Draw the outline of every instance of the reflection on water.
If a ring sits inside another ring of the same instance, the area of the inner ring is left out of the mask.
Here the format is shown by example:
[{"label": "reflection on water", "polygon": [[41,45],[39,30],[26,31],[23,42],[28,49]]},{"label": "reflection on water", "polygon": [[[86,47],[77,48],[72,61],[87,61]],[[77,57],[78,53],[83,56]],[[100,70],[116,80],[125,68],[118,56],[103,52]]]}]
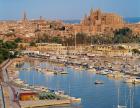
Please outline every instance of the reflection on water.
[{"label": "reflection on water", "polygon": [[[19,77],[23,80],[27,81],[29,84],[45,86],[51,89],[59,90],[63,90],[68,94],[75,97],[79,97],[82,98],[82,101],[80,105],[65,106],[55,107],[43,107],[46,108],[116,108],[116,107],[118,103],[118,88],[120,89],[119,96],[119,102],[122,106],[123,105],[126,103],[128,107],[126,108],[130,108],[130,100],[132,100],[133,99],[129,97],[133,96],[134,97],[133,100],[134,107],[132,108],[139,108],[140,106],[140,87],[139,85],[134,87],[133,85],[128,85],[120,80],[118,80],[108,79],[107,77],[99,75],[94,75],[96,74],[88,72],[84,71],[80,72],[75,72],[73,69],[69,68],[64,69],[70,74],[66,75],[47,75],[41,72],[36,72],[36,70],[35,69],[27,70],[22,70],[20,73]],[[102,85],[96,85],[93,83],[97,80],[101,80],[105,83]],[[41,66],[44,67],[49,67],[53,65],[43,62],[45,63],[41,63]],[[25,64],[23,67],[26,67],[33,66],[26,63]],[[131,92],[131,96],[130,94]]]}]

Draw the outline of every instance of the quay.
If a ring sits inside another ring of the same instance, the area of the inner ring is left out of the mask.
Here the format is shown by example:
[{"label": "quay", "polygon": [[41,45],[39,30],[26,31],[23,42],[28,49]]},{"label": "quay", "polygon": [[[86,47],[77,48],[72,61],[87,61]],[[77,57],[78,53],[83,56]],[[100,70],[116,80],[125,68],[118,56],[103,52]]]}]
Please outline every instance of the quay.
[{"label": "quay", "polygon": [[5,104],[4,100],[3,89],[1,84],[0,86],[0,104],[1,108],[5,108]]},{"label": "quay", "polygon": [[[31,99],[32,97],[30,96],[22,96],[27,98],[24,100],[21,99],[20,94],[22,94],[22,92],[29,92],[25,90],[21,90],[21,87],[17,87],[19,86],[12,84],[10,81],[12,80],[9,78],[13,77],[14,78],[18,76],[12,76],[10,75],[14,75],[16,74],[12,72],[16,72],[16,69],[14,69],[14,65],[15,67],[18,62],[19,64],[21,59],[25,60],[24,59],[26,58],[16,58],[18,59],[14,59],[5,61],[5,65],[2,66],[2,74],[1,72],[3,80],[2,84],[3,92],[3,100],[2,102],[0,97],[0,103],[5,103],[1,106],[5,105],[6,106],[1,108],[28,108],[33,107],[31,108],[35,107],[50,106],[62,105],[66,104],[70,104],[74,102],[74,103],[78,101],[79,102],[82,100],[80,99],[79,99],[71,97],[68,96],[67,98],[63,98],[63,97],[60,99],[54,98],[56,99],[50,99],[40,100],[39,98],[34,100],[35,99]],[[30,93],[35,95],[33,96],[37,98],[37,93],[34,94],[32,90],[31,89]],[[19,95],[16,94],[19,93]],[[30,100],[29,98],[27,97],[30,97]]]},{"label": "quay", "polygon": [[21,101],[19,102],[21,106],[21,108],[27,108],[38,107],[49,106],[60,105],[65,104],[69,104],[72,102],[68,99],[64,99],[66,100],[43,100],[29,101]]},{"label": "quay", "polygon": [[9,83],[9,76],[7,70],[8,66],[12,64],[11,63],[14,61],[7,59],[9,60],[7,60],[3,63],[1,67],[2,67],[2,74],[1,72],[2,76],[2,82],[3,80],[2,84],[3,94],[4,108],[20,108],[20,106],[16,103],[18,102],[14,102],[13,99],[13,92]]}]

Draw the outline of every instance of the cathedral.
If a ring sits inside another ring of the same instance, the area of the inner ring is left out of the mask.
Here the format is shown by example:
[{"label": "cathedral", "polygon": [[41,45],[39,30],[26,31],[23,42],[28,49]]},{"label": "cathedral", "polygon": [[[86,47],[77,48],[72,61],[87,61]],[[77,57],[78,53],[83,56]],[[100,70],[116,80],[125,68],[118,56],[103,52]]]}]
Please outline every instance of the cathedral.
[{"label": "cathedral", "polygon": [[103,12],[99,9],[95,10],[95,11],[92,9],[91,8],[90,14],[88,17],[86,14],[83,20],[82,19],[79,27],[81,27],[81,32],[85,32],[85,30],[88,34],[88,32],[92,34],[96,34],[109,33],[113,32],[116,28],[117,29],[124,27],[124,22],[122,17],[116,14],[112,13],[105,13]]}]

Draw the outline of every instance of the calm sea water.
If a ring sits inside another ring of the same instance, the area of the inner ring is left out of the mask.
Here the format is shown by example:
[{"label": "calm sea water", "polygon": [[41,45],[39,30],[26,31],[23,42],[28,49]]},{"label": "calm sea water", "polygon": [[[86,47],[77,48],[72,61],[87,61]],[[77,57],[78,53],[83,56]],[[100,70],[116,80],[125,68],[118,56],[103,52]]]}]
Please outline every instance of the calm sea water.
[{"label": "calm sea water", "polygon": [[[125,21],[129,23],[136,23],[140,22],[140,17],[133,17],[131,18],[124,18]],[[77,23],[78,25],[80,22],[80,20],[76,19],[78,20],[64,20],[65,23],[73,24]]]},{"label": "calm sea water", "polygon": [[[66,75],[57,75],[59,76],[51,75],[47,75],[43,73],[39,72],[34,71],[36,70],[24,71],[20,71],[19,77],[30,84],[37,85],[45,86],[51,89],[58,90],[63,90],[68,94],[75,97],[81,98],[82,100],[81,104],[69,106],[51,107],[49,108],[117,108],[118,101],[118,97],[119,97],[119,102],[122,106],[123,105],[126,103],[128,107],[126,108],[140,108],[140,86],[138,85],[136,86],[128,85],[120,80],[117,80],[109,79],[105,76],[97,75],[93,73],[84,71],[80,72],[77,72],[70,68],[65,68],[68,73],[70,74]],[[97,80],[101,80],[105,83],[102,85],[96,85],[93,83]],[[41,66],[44,67],[50,67],[50,64],[43,62],[45,63],[41,63]],[[30,67],[30,65],[29,63],[25,63],[23,67]],[[133,102],[134,107],[130,107],[130,99],[134,101],[131,101],[132,104]],[[120,91],[119,93],[120,95],[118,96],[118,87]]]}]

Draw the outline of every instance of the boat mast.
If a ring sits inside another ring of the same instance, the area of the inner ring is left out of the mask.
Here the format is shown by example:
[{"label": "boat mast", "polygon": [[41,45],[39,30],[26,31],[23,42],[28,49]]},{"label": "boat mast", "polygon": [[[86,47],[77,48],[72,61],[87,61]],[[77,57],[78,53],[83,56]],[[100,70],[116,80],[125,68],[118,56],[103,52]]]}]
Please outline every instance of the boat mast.
[{"label": "boat mast", "polygon": [[118,103],[117,108],[127,108],[126,104],[126,102],[124,107],[124,105],[120,105],[120,99],[119,101],[120,97],[120,86],[118,84]]},{"label": "boat mast", "polygon": [[119,94],[120,91],[118,86],[118,108],[119,106],[119,96],[120,92]]},{"label": "boat mast", "polygon": [[76,51],[76,43],[77,45],[76,41],[77,43],[76,36],[77,34],[75,30],[75,53]]}]

